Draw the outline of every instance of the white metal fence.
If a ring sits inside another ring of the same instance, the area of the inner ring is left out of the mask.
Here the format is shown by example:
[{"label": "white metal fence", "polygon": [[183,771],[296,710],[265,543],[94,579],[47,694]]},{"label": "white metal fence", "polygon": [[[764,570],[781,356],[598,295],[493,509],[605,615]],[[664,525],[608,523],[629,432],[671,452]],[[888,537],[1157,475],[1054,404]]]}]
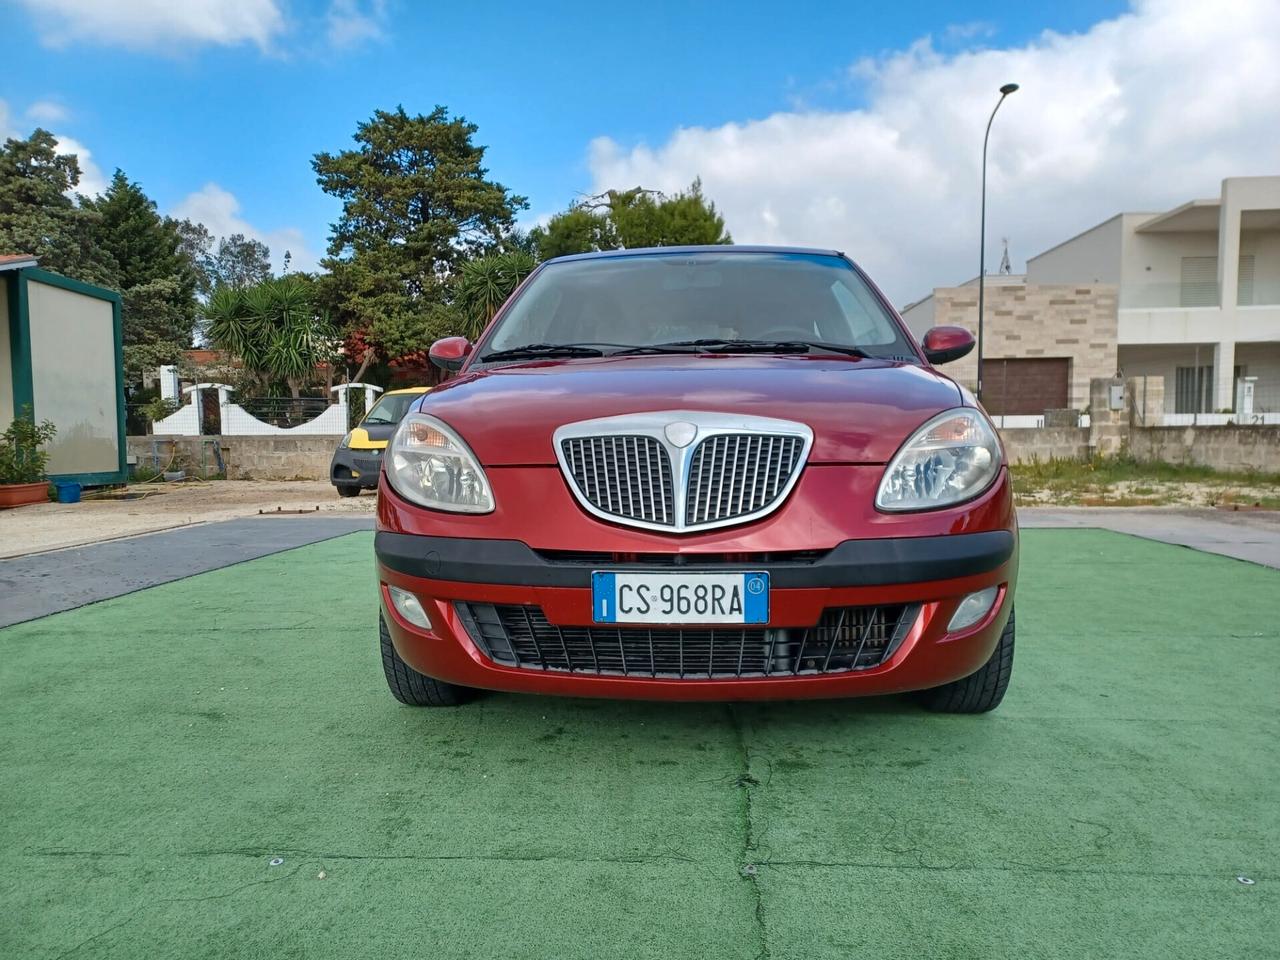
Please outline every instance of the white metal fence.
[{"label": "white metal fence", "polygon": [[[998,429],[1014,429],[1041,428],[1045,427],[1045,415],[994,415],[990,418]],[[1075,425],[1082,428],[1088,428],[1091,422],[1089,414],[1081,414]]]},{"label": "white metal fence", "polygon": [[1130,383],[1136,394],[1144,394],[1149,383],[1160,384],[1163,392],[1162,409],[1148,410],[1144,425],[1183,426],[1259,426],[1280,425],[1280,384],[1270,379],[1240,375],[1237,369],[1231,410],[1214,409],[1214,380],[1212,367],[1206,365],[1180,369],[1177,378],[1154,376],[1133,378]]},{"label": "white metal fence", "polygon": [[[382,387],[364,383],[344,383],[330,389],[336,396],[336,402],[328,405],[313,418],[292,426],[283,426],[260,419],[229,398],[235,389],[227,384],[199,383],[183,389],[188,398],[186,403],[170,416],[154,422],[153,433],[160,435],[198,436],[208,432],[215,432],[225,436],[315,436],[341,436],[348,432],[350,420],[349,392],[353,390],[363,391],[364,409],[369,410]],[[203,415],[203,393],[208,390],[217,390],[219,422],[216,431]]]}]

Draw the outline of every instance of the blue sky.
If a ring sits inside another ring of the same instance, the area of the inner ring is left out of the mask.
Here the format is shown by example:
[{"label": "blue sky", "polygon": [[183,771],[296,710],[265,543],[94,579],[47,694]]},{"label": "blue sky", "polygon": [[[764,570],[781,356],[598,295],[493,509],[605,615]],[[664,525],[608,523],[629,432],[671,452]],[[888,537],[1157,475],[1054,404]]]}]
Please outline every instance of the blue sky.
[{"label": "blue sky", "polygon": [[[948,65],[954,70],[1001,54],[1010,68],[1028,58],[1053,56],[1058,39],[1083,38],[1126,12],[1128,5],[1111,2],[987,4],[964,2],[905,4],[762,3],[751,0],[730,5],[653,2],[631,6],[561,3],[480,5],[342,0],[189,0],[187,13],[161,12],[163,3],[117,1],[107,22],[93,0],[9,0],[4,11],[6,64],[0,75],[0,132],[26,134],[37,121],[90,152],[92,161],[107,176],[117,165],[142,184],[164,210],[203,210],[191,196],[214,184],[224,212],[232,196],[240,218],[262,236],[304,243],[313,257],[321,253],[337,205],[318,190],[308,162],[315,151],[343,149],[357,124],[380,106],[425,111],[440,103],[478,124],[492,175],[531,200],[527,221],[563,208],[576,194],[614,185],[603,178],[643,174],[648,150],[661,159],[685,128],[716,135],[775,117],[894,116],[887,102],[905,70],[921,77]],[[731,165],[714,157],[696,171],[669,152],[660,187],[702,174],[715,200],[714,173]],[[770,239],[731,204],[725,210],[739,239]],[[964,126],[981,126],[989,95]],[[995,68],[982,90],[1010,78]],[[847,154],[850,170],[863,161],[856,146]],[[959,276],[919,277],[920,282],[954,282]],[[787,144],[780,143],[777,163],[787,165]],[[903,125],[897,137],[919,136]]]}]

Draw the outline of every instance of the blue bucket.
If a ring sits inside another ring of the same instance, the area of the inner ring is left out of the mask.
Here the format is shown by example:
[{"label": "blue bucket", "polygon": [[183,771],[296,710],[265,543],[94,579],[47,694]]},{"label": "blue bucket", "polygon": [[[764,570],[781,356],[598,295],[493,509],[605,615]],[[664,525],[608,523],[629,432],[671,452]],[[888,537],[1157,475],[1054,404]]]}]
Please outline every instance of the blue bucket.
[{"label": "blue bucket", "polygon": [[81,484],[73,481],[54,481],[57,502],[67,504],[81,502]]}]

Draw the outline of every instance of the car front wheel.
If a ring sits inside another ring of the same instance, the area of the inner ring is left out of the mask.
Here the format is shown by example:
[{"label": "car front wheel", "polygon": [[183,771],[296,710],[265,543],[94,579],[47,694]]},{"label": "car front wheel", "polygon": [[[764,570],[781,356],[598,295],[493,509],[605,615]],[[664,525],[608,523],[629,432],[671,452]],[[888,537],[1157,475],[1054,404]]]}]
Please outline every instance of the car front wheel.
[{"label": "car front wheel", "polygon": [[339,496],[344,498],[349,497],[356,497],[360,495],[361,489],[358,484],[342,484],[335,485]]},{"label": "car front wheel", "polygon": [[393,696],[402,703],[412,706],[429,706],[438,707],[460,705],[473,697],[475,691],[469,688],[445,682],[419,673],[403,661],[395,649],[384,619],[380,613],[379,622],[381,657],[387,684]]},{"label": "car front wheel", "polygon": [[920,696],[925,707],[933,712],[962,713],[969,714],[987,712],[998,706],[1004,697],[1011,675],[1014,651],[1015,629],[1015,617],[1013,609],[992,656],[979,670],[969,676],[934,689],[923,691]]}]

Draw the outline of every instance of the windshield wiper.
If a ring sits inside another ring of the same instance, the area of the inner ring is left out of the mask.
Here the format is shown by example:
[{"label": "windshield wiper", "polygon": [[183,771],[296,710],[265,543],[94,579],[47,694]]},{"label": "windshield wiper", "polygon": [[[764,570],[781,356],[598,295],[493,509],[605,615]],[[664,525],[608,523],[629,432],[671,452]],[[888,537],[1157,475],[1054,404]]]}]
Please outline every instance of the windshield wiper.
[{"label": "windshield wiper", "polygon": [[482,362],[549,357],[597,357],[604,356],[604,351],[598,347],[584,344],[572,344],[534,343],[488,353],[478,359]]},{"label": "windshield wiper", "polygon": [[762,340],[744,339],[702,338],[662,343],[620,351],[614,355],[629,353],[691,353],[695,352],[718,353],[807,353],[815,351],[824,351],[862,358],[869,358],[869,354],[857,347],[804,340]]}]

